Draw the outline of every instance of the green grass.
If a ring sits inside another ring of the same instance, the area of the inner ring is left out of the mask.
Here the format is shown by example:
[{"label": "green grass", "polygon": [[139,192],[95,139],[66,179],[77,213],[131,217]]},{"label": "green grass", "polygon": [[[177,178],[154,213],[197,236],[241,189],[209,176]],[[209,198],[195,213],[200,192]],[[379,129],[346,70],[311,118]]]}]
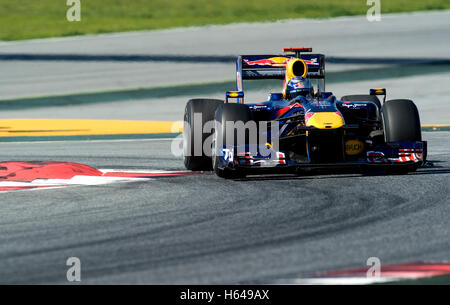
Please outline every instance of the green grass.
[{"label": "green grass", "polygon": [[[362,15],[366,14],[368,7],[365,0],[249,0],[244,1],[240,0],[81,0],[82,12],[82,21],[70,23],[66,20],[66,0],[0,0],[0,40],[15,40],[35,38],[139,30],[169,28],[175,27],[243,22],[270,21],[291,18],[325,18],[339,16]],[[450,0],[381,0],[382,13],[405,12],[424,10],[433,10],[450,9]]]}]

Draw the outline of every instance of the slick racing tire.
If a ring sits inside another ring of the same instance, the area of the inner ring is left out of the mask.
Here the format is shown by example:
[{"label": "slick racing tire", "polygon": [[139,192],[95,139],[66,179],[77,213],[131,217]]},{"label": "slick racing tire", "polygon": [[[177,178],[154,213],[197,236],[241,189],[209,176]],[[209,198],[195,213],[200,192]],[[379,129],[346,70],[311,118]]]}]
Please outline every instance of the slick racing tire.
[{"label": "slick racing tire", "polygon": [[[186,169],[198,171],[201,170],[212,170],[212,166],[210,146],[205,148],[204,142],[212,135],[212,127],[210,132],[203,133],[203,129],[206,123],[214,121],[215,113],[218,106],[224,103],[222,100],[210,99],[190,99],[185,108],[184,118],[183,139],[183,146],[184,162]],[[195,150],[195,143],[203,145]],[[198,114],[201,114],[201,120],[199,120]],[[197,116],[193,115],[197,112]],[[200,137],[197,140],[196,137]]]},{"label": "slick racing tire", "polygon": [[[225,124],[240,122],[245,124],[251,120],[251,114],[248,106],[241,104],[224,103],[217,108],[215,116],[216,124],[214,139],[214,147],[212,165],[215,172],[219,177],[230,179],[244,177],[244,173],[238,169],[227,168],[223,169],[219,168],[219,157],[222,153],[220,145],[218,143],[225,145],[235,146],[239,144],[244,145],[249,143],[249,136],[247,132],[244,136],[245,143],[238,143],[238,133],[243,131],[238,131],[235,125],[232,131],[234,133],[232,144],[227,142],[227,125]],[[229,128],[228,131],[231,131]]]},{"label": "slick racing tire", "polygon": [[[382,113],[384,133],[386,143],[395,142],[414,142],[422,140],[420,119],[417,107],[411,100],[403,99],[396,100],[390,100],[385,103],[382,108]],[[400,174],[414,171],[418,168],[420,164],[410,164],[402,166],[391,166],[388,171],[395,174]]]},{"label": "slick racing tire", "polygon": [[377,96],[373,95],[346,95],[341,98],[342,101],[357,102],[369,101],[375,103],[380,111],[382,107],[381,103]]},{"label": "slick racing tire", "polygon": [[390,100],[385,103],[382,109],[383,124],[385,137],[386,142],[413,142],[422,140],[420,119],[417,107],[411,100],[401,99],[396,100]]}]

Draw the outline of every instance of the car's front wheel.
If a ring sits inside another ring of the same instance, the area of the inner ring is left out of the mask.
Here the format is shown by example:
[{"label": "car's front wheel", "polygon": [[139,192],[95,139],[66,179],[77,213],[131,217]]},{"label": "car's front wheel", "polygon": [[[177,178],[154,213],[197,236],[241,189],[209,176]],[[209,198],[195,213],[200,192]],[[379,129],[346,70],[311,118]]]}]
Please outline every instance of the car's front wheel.
[{"label": "car's front wheel", "polygon": [[[386,143],[399,142],[414,142],[422,140],[420,119],[417,107],[411,100],[403,99],[396,100],[390,100],[383,104],[382,111],[383,125],[385,141]],[[398,174],[402,174],[415,171],[417,170],[421,163],[417,162],[418,163],[393,166],[388,168],[388,173]]]},{"label": "car's front wheel", "polygon": [[[220,177],[228,179],[242,177],[246,174],[237,169],[231,168],[221,168],[220,164],[220,157],[224,157],[224,154],[228,154],[227,158],[233,158],[234,151],[224,151],[224,146],[228,146],[231,150],[239,144],[247,144],[249,135],[248,135],[246,130],[239,130],[239,127],[241,127],[251,120],[251,114],[248,106],[241,104],[237,104],[225,103],[217,108],[215,116],[216,125],[213,140],[213,150],[212,163],[215,173]],[[243,139],[244,139],[244,143],[237,143],[241,132],[245,132]],[[231,131],[234,134],[227,137],[227,132]],[[228,124],[233,124],[232,128],[226,125]]]},{"label": "car's front wheel", "polygon": [[209,122],[213,123],[216,109],[219,105],[223,104],[223,100],[207,99],[190,99],[185,108],[184,118],[183,139],[183,145],[184,161],[185,167],[189,170],[211,170],[211,154],[210,147],[203,147],[209,145],[204,145],[205,141],[213,134],[208,130],[204,130],[205,125]]}]

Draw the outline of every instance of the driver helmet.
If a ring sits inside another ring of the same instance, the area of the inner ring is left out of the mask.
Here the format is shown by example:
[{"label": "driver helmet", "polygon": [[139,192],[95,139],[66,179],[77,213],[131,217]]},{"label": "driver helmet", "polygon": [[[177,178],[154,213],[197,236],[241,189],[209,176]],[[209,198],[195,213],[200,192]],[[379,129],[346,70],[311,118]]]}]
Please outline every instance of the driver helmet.
[{"label": "driver helmet", "polygon": [[311,82],[308,78],[305,78],[300,76],[296,76],[296,77],[291,78],[286,85],[285,93],[285,97],[287,100],[291,100],[299,96],[303,96],[305,97],[308,95],[314,96],[314,89]]}]

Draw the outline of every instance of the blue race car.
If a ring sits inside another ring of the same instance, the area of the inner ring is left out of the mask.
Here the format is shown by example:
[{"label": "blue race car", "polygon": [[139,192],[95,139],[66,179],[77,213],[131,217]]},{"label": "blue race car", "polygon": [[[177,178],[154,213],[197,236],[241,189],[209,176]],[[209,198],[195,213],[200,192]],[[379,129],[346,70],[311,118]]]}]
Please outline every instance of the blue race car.
[{"label": "blue race car", "polygon": [[[219,177],[234,178],[269,172],[304,173],[314,169],[383,167],[388,173],[404,173],[413,172],[426,161],[427,143],[422,141],[420,120],[417,108],[410,99],[386,100],[386,89],[370,89],[368,95],[347,95],[339,99],[325,89],[325,55],[312,53],[312,48],[283,48],[283,55],[242,55],[237,58],[237,90],[227,92],[225,100],[205,99],[191,99],[185,107],[183,138],[185,167],[190,170],[214,170]],[[283,92],[270,93],[268,100],[257,103],[244,104],[243,80],[252,79],[284,79]],[[377,96],[384,96],[383,104]],[[230,99],[235,99],[237,103],[230,103]]]}]

